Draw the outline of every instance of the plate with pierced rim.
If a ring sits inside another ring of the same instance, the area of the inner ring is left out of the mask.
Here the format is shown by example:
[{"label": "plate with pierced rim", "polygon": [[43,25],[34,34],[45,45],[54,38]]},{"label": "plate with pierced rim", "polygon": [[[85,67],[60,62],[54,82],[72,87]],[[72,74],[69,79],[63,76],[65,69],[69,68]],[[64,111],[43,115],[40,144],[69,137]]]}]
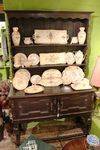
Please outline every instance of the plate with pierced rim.
[{"label": "plate with pierced rim", "polygon": [[14,57],[14,67],[17,67],[15,68],[19,67],[23,67],[25,63],[26,61],[27,63],[27,56],[23,53],[17,53]]},{"label": "plate with pierced rim", "polygon": [[34,53],[33,53],[28,56],[28,60],[32,66],[37,65],[38,65],[39,61],[40,61],[40,57],[38,55]]},{"label": "plate with pierced rim", "polygon": [[38,93],[44,91],[44,87],[40,85],[32,85],[28,87],[23,91],[28,94],[33,94]]}]

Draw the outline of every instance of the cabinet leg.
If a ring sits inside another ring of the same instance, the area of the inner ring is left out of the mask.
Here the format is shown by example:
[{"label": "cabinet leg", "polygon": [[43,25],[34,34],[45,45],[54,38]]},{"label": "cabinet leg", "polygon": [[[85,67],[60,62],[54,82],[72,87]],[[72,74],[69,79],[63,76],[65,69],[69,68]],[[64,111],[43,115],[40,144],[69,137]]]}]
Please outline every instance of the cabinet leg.
[{"label": "cabinet leg", "polygon": [[82,117],[82,118],[84,125],[84,130],[86,135],[88,135],[90,131],[92,122],[92,118],[91,114],[88,114]]},{"label": "cabinet leg", "polygon": [[87,134],[89,134],[91,127],[92,121],[92,117],[90,117],[92,116],[88,117],[86,121],[87,121]]},{"label": "cabinet leg", "polygon": [[15,124],[14,127],[14,133],[16,137],[16,145],[19,146],[20,144],[20,137],[21,133],[20,128],[20,124]]}]

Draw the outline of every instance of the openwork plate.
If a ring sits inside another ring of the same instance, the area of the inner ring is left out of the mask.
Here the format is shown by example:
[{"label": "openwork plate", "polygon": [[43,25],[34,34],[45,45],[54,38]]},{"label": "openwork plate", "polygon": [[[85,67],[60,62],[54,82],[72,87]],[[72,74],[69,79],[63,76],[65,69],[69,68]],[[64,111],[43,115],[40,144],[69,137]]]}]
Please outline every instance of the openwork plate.
[{"label": "openwork plate", "polygon": [[14,57],[14,67],[18,68],[19,67],[24,67],[25,62],[27,62],[27,56],[25,54],[21,53],[17,53]]}]

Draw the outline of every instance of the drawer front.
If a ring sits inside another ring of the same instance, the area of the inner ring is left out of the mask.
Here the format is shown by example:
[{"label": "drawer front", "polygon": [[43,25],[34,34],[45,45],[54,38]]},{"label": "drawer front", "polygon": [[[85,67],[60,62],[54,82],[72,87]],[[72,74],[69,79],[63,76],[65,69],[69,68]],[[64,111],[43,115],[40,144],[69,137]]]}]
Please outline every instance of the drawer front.
[{"label": "drawer front", "polygon": [[13,119],[19,119],[23,120],[30,119],[36,119],[47,118],[51,116],[51,117],[56,116],[55,113],[55,111],[54,106],[52,101],[55,99],[52,100],[52,99],[48,97],[46,98],[34,98],[24,99],[16,100],[18,99],[14,100],[13,108],[12,106]]},{"label": "drawer front", "polygon": [[94,94],[90,93],[88,94],[84,94],[78,95],[78,94],[66,96],[64,96],[59,99],[60,103],[60,114],[75,113],[80,112],[89,111],[93,109],[93,106]]}]

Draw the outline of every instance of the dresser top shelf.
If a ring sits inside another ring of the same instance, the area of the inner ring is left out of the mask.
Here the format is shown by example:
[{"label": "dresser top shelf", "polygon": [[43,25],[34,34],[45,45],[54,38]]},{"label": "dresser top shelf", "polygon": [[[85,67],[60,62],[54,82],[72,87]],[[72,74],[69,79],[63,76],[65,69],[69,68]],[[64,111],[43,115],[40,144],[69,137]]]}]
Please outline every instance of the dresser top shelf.
[{"label": "dresser top shelf", "polygon": [[68,90],[67,86],[63,86],[51,87],[45,87],[44,91],[40,93],[32,94],[25,94],[25,92],[23,91],[18,91],[13,88],[13,86],[11,86],[9,96],[9,98],[18,98],[16,99],[21,98],[30,98],[28,97],[33,98],[38,97],[53,96],[67,95],[65,96],[70,95],[85,93],[94,92],[94,89],[81,90],[77,90],[77,91],[72,89],[71,87],[70,89],[70,86]]}]

